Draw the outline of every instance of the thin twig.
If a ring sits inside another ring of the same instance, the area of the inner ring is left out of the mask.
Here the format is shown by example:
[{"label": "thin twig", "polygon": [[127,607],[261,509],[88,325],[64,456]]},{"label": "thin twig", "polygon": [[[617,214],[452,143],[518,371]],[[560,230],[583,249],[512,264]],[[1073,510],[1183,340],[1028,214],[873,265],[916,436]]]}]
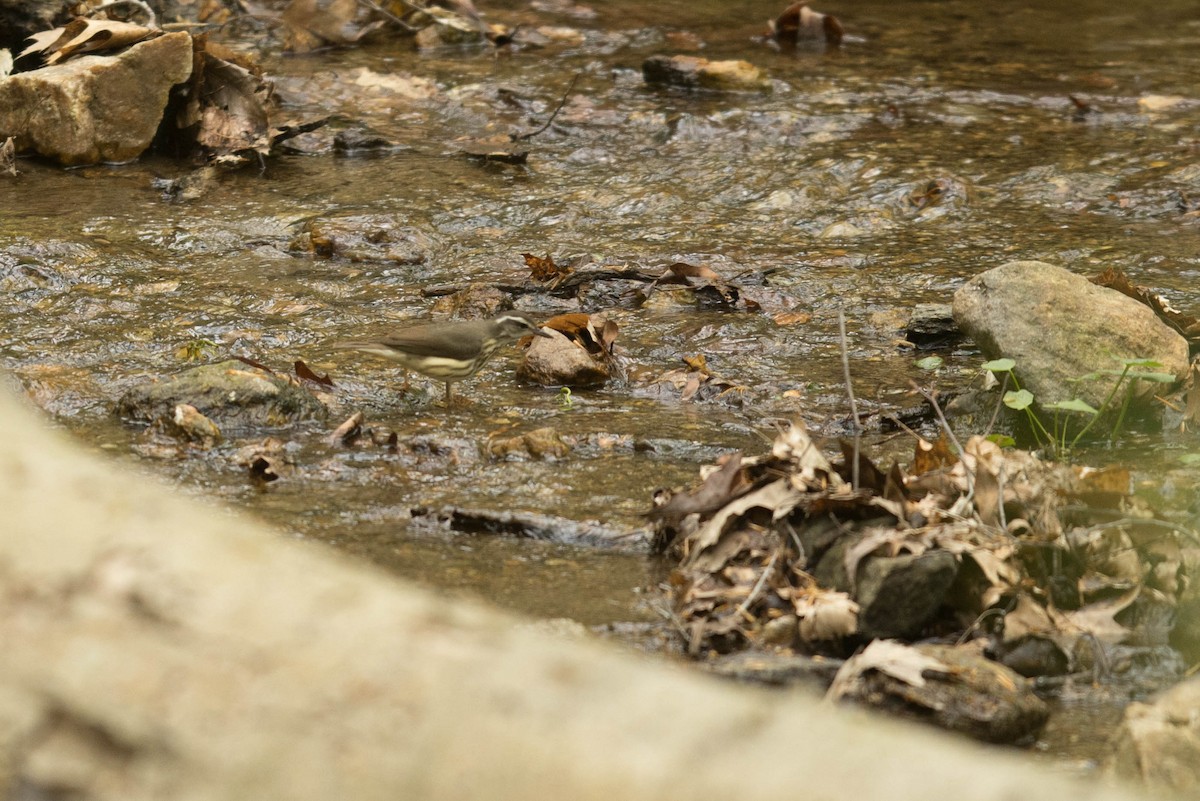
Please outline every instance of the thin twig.
[{"label": "thin twig", "polygon": [[845,318],[843,310],[839,308],[838,313],[838,322],[844,380],[849,401],[854,435],[853,440],[853,462],[851,467],[852,489],[857,492],[860,478],[859,458],[861,434],[856,401],[852,385],[845,324]]},{"label": "thin twig", "polygon": [[547,130],[562,109],[569,98],[577,82],[581,76],[583,72],[576,72],[572,78],[566,90],[562,96],[557,106],[544,124],[537,129],[531,132],[512,136],[513,141],[518,141],[531,138]]},{"label": "thin twig", "polygon": [[[408,32],[413,34],[419,29],[411,25],[398,16],[385,9],[371,0],[357,0],[360,4],[365,6],[398,25]],[[419,7],[406,3],[404,5],[409,5],[415,10],[424,10]]]},{"label": "thin twig", "polygon": [[740,616],[747,615],[749,607],[757,597],[773,571],[775,563],[781,550],[777,549],[773,553],[758,580],[745,600],[740,604],[735,613]]},{"label": "thin twig", "polygon": [[1001,531],[1008,532],[1007,523],[1004,505],[1005,480],[1005,472],[1006,462],[1001,462],[998,467],[997,474],[998,496],[998,520]]}]

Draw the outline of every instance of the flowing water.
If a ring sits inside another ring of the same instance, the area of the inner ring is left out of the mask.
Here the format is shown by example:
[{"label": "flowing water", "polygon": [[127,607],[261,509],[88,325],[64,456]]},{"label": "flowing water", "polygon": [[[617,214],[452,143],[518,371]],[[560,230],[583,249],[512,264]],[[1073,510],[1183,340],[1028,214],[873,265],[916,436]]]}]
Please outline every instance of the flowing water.
[{"label": "flowing water", "polygon": [[[1042,259],[1088,275],[1113,266],[1196,315],[1200,251],[1200,22],[1193,0],[1121,4],[1088,0],[1055,3],[877,2],[817,5],[841,18],[849,36],[841,49],[779,53],[759,38],[782,5],[737,0],[640,3],[594,2],[592,15],[530,10],[523,2],[480,3],[491,21],[575,27],[579,35],[538,48],[415,52],[407,39],[297,57],[261,53],[288,110],[299,120],[334,114],[331,126],[297,140],[298,150],[251,169],[216,175],[192,200],[171,198],[154,179],[187,176],[187,167],[151,157],[130,165],[64,171],[22,160],[18,178],[0,178],[0,365],[49,417],[91,445],[267,520],[292,536],[325,542],[405,576],[545,617],[566,616],[591,625],[655,620],[642,591],[662,578],[642,551],[471,534],[413,520],[417,508],[531,512],[638,528],[654,487],[688,483],[700,465],[729,450],[759,451],[773,434],[772,421],[801,416],[819,431],[842,432],[847,413],[836,320],[844,311],[856,394],[870,410],[912,407],[909,382],[965,385],[981,360],[968,346],[949,351],[937,377],[914,365],[920,355],[896,345],[913,304],[945,301],[965,279],[1011,259]],[[563,397],[514,380],[515,348],[459,388],[470,404],[449,409],[400,392],[400,372],[368,358],[332,351],[330,342],[381,334],[403,321],[427,317],[430,286],[526,282],[521,252],[658,268],[679,260],[708,264],[727,278],[760,288],[802,321],[779,324],[768,314],[709,309],[670,292],[641,307],[612,292],[567,301],[531,291],[514,300],[536,316],[568,311],[608,312],[618,323],[629,380]],[[148,460],[135,454],[140,432],[113,417],[113,402],[131,385],[182,370],[188,344],[203,343],[286,370],[298,358],[334,375],[338,415],[358,408],[404,437],[428,437],[454,457],[400,458],[381,450],[333,448],[324,437],[337,423],[281,433],[297,472],[260,493],[228,455],[243,439],[209,454]],[[647,88],[639,67],[647,56],[694,47],[705,57],[747,59],[770,74],[770,93],[707,94]],[[422,258],[321,259],[291,245],[307,224],[342,219],[404,239]],[[1167,507],[1185,508],[1193,487],[1183,458],[1196,443],[1168,433],[1131,452],[1139,478]],[[655,393],[650,379],[696,354],[743,391],[714,403],[687,403]],[[481,164],[461,156],[461,139],[531,131],[546,121],[575,75],[576,85],[551,128],[531,139],[527,167]],[[577,445],[558,460],[493,461],[478,455],[479,442],[546,425]],[[353,157],[332,152],[333,134],[364,125],[395,144],[388,150]]]}]

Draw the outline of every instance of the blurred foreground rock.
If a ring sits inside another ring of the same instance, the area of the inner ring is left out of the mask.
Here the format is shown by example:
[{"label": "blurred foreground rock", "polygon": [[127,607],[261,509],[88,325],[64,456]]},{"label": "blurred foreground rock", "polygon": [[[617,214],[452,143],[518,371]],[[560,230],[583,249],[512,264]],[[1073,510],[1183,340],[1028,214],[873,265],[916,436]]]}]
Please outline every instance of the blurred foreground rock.
[{"label": "blurred foreground rock", "polygon": [[376,570],[170,494],[66,443],[8,397],[0,395],[0,502],[5,510],[0,549],[0,798],[135,801],[282,799],[389,799],[594,799],[634,801],[672,797],[853,798],[861,801],[974,800],[1116,801],[1137,796],[1059,776],[1012,753],[986,751],[896,723],[837,712],[804,696],[752,691],[587,642],[563,642],[516,625],[512,617],[415,589]]},{"label": "blurred foreground rock", "polygon": [[187,80],[192,72],[193,51],[191,35],[179,31],[142,42],[115,56],[81,56],[65,63],[18,74],[0,80],[0,140],[14,136],[18,151],[32,150],[66,166],[128,161],[138,157],[151,143],[163,117],[171,87]]},{"label": "blurred foreground rock", "polygon": [[1115,738],[1115,751],[1107,766],[1110,772],[1122,778],[1142,782],[1152,790],[1163,793],[1178,793],[1180,798],[1200,798],[1200,679],[1194,677],[1165,692],[1149,703],[1133,703],[1126,709],[1122,723]]}]

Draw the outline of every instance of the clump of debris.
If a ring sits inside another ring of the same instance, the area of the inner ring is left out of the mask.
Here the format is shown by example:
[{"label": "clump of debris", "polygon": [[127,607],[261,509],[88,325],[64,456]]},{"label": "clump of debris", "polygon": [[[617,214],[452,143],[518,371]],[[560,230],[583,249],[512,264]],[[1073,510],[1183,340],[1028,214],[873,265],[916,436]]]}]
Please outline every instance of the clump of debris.
[{"label": "clump of debris", "polygon": [[[768,678],[822,675],[832,695],[905,711],[996,742],[1027,738],[1046,719],[1028,676],[1045,685],[1084,671],[1091,680],[1119,649],[1133,647],[1166,653],[1175,604],[1186,582],[1182,547],[1195,540],[1194,533],[1160,517],[1132,497],[1129,470],[1079,467],[1045,461],[1030,452],[1004,448],[979,435],[963,443],[919,441],[908,471],[896,464],[884,471],[846,442],[840,464],[832,464],[798,423],[779,433],[769,453],[752,458],[734,452],[702,472],[702,483],[688,491],[659,491],[654,500],[655,548],[679,561],[668,584],[670,615],[688,653],[736,675]],[[1000,722],[983,707],[995,707],[997,693],[1011,695],[1014,718]],[[979,707],[977,717],[964,713],[959,702]],[[781,671],[781,662],[805,667]]]}]

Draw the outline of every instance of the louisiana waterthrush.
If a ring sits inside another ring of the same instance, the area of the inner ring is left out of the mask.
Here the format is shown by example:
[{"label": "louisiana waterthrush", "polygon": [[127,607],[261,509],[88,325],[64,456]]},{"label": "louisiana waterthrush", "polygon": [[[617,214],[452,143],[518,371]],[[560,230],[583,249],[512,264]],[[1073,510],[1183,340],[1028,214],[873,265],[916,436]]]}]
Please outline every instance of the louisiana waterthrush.
[{"label": "louisiana waterthrush", "polygon": [[406,368],[444,382],[446,389],[446,404],[450,403],[453,383],[471,377],[480,369],[499,347],[527,335],[550,337],[529,316],[516,312],[507,312],[491,319],[427,324],[405,329],[390,337],[375,341],[358,341],[335,343],[333,348],[358,350],[394,361]]}]

